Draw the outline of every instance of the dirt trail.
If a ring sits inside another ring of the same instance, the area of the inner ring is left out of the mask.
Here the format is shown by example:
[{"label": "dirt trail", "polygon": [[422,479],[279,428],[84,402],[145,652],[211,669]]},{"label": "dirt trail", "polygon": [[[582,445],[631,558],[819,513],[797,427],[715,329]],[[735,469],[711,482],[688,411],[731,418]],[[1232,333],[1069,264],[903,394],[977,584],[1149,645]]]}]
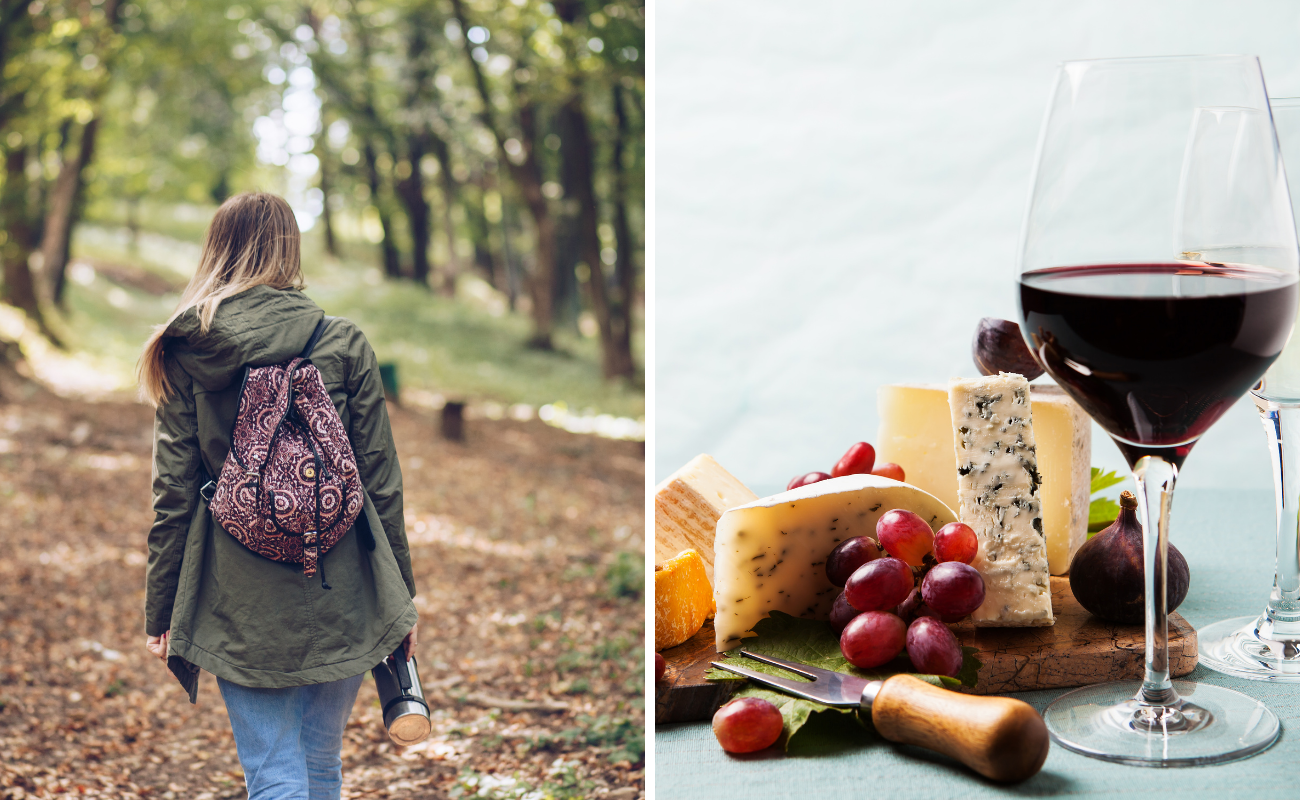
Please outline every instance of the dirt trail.
[{"label": "dirt trail", "polygon": [[[643,446],[570,434],[536,422],[472,420],[463,445],[441,441],[433,414],[390,407],[406,485],[406,511],[421,612],[419,656],[434,715],[433,736],[406,750],[387,743],[372,681],[364,683],[344,739],[344,797],[516,797],[537,788],[540,796],[633,799],[643,795]],[[164,666],[145,651],[142,619],[145,539],[149,523],[151,409],[131,402],[83,402],[9,388],[0,396],[0,798],[47,797],[66,793],[105,797],[217,798],[244,796],[243,781],[224,709],[212,677],[204,674],[198,706],[191,706]]]}]

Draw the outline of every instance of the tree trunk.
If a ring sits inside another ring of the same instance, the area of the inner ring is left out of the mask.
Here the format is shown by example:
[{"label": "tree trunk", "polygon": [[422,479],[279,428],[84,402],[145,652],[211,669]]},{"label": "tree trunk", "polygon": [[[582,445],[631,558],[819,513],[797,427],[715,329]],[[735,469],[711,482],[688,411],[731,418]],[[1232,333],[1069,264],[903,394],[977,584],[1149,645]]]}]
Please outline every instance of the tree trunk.
[{"label": "tree trunk", "polygon": [[416,282],[427,288],[429,284],[430,265],[428,255],[431,236],[430,207],[424,195],[423,178],[419,168],[419,163],[424,154],[425,145],[418,134],[412,134],[408,139],[408,155],[410,166],[410,175],[397,180],[395,188],[404,205],[413,243],[413,277]]},{"label": "tree trunk", "polygon": [[512,257],[510,243],[510,207],[507,202],[504,192],[501,192],[501,226],[502,246],[508,307],[512,313],[516,310],[519,290],[518,279],[518,270]]},{"label": "tree trunk", "polygon": [[487,219],[484,201],[488,190],[488,179],[485,170],[479,172],[473,181],[478,192],[478,203],[465,202],[462,194],[462,205],[465,209],[474,249],[473,263],[481,269],[489,284],[500,292],[503,288],[503,282],[491,244],[490,225]]},{"label": "tree trunk", "polygon": [[536,228],[535,268],[530,285],[535,331],[529,345],[537,349],[552,349],[553,307],[553,291],[557,266],[557,233],[554,219],[542,189],[543,180],[540,166],[535,154],[536,128],[535,107],[526,101],[519,106],[519,119],[523,142],[524,163],[520,165],[511,164],[511,171],[528,207]]},{"label": "tree trunk", "polygon": [[322,203],[321,220],[324,236],[326,253],[336,258],[340,256],[330,206],[330,197],[332,185],[332,179],[331,175],[332,165],[328,161],[328,146],[323,142],[324,135],[317,137],[316,147],[319,164],[319,187],[322,193]]},{"label": "tree trunk", "polygon": [[614,335],[607,283],[600,255],[601,251],[598,229],[598,208],[594,188],[593,149],[580,86],[559,111],[563,127],[562,148],[566,163],[566,171],[578,204],[577,232],[579,253],[589,270],[587,287],[597,322],[602,348],[602,367],[605,378],[630,377],[633,371],[630,349],[622,349]]},{"label": "tree trunk", "polygon": [[612,193],[613,211],[613,225],[617,249],[614,280],[617,291],[613,304],[614,312],[611,320],[614,336],[619,348],[630,355],[635,295],[635,279],[632,256],[634,246],[627,212],[628,194],[627,175],[624,164],[624,150],[630,131],[629,121],[623,103],[621,86],[614,84],[613,103],[617,121],[612,157],[613,189]]},{"label": "tree trunk", "polygon": [[365,159],[372,204],[377,211],[381,228],[381,243],[382,264],[387,277],[396,280],[402,277],[399,254],[392,240],[390,220],[380,193],[381,185],[376,159],[377,157],[372,143],[367,139],[363,144],[363,154]]},{"label": "tree trunk", "polygon": [[441,288],[443,293],[449,296],[454,296],[457,278],[461,271],[456,247],[455,228],[451,213],[452,204],[460,189],[451,173],[451,162],[448,143],[440,135],[428,133],[431,153],[439,165],[441,189],[443,197],[442,216],[448,251],[448,260],[444,274]]},{"label": "tree trunk", "polygon": [[53,341],[59,342],[49,329],[43,314],[35,282],[29,268],[29,260],[37,245],[36,225],[29,215],[28,181],[25,173],[27,149],[20,147],[9,151],[5,160],[6,179],[0,192],[0,215],[4,223],[5,240],[0,251],[0,258],[3,262],[3,283],[0,287],[0,299],[20,309]]},{"label": "tree trunk", "polygon": [[49,196],[41,245],[42,268],[50,296],[60,307],[65,305],[66,266],[68,262],[71,237],[80,195],[84,187],[83,172],[93,157],[99,120],[98,116],[87,122],[83,128],[77,155],[63,163]]},{"label": "tree trunk", "polygon": [[[413,243],[413,276],[416,282],[427,288],[430,274],[429,249],[431,234],[430,206],[426,198],[420,163],[428,149],[427,123],[420,121],[413,124],[406,141],[407,156],[410,168],[408,176],[397,179],[396,189],[404,204]],[[427,55],[429,48],[427,33],[428,27],[421,13],[423,7],[416,5],[407,19],[408,34],[407,45],[407,68],[410,74],[410,82],[406,100],[407,109],[418,113],[422,105],[427,85],[431,77]]]}]

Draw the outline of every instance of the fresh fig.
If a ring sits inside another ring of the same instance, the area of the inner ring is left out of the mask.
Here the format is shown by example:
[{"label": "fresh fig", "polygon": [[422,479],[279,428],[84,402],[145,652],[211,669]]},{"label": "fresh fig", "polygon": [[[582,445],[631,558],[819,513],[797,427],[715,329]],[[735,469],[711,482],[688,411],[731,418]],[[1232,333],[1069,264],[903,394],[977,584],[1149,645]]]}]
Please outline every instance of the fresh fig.
[{"label": "fresh fig", "polygon": [[979,320],[972,344],[972,355],[975,365],[982,375],[996,375],[1000,372],[1017,373],[1031,381],[1042,375],[1044,371],[1024,341],[1017,323],[1006,320],[986,317]]},{"label": "fresh fig", "polygon": [[[1145,604],[1142,530],[1136,515],[1137,501],[1132,492],[1124,491],[1120,499],[1121,510],[1115,522],[1088,541],[1079,549],[1072,560],[1069,575],[1071,589],[1078,602],[1091,613],[1108,621],[1130,624],[1142,623],[1145,618]],[[1168,544],[1166,594],[1168,611],[1173,612],[1186,597],[1190,582],[1190,572],[1186,560],[1173,544]]]}]

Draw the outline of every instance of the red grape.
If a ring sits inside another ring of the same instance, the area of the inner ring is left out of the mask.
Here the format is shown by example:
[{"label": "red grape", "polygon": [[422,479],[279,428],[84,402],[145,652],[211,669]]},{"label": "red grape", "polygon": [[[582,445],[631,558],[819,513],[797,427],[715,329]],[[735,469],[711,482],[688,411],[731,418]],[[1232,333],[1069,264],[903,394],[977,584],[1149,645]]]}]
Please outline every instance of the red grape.
[{"label": "red grape", "polygon": [[875,449],[870,443],[860,442],[850,447],[843,457],[836,463],[831,472],[832,477],[840,477],[846,475],[871,473],[875,459]]},{"label": "red grape", "polygon": [[921,583],[921,593],[926,604],[941,615],[964,616],[973,612],[982,604],[985,596],[985,586],[982,577],[972,566],[955,561],[939,563],[927,572]]},{"label": "red grape", "polygon": [[849,622],[840,636],[840,645],[842,653],[849,662],[860,668],[872,668],[885,664],[894,658],[903,650],[906,643],[907,626],[899,616],[883,611],[869,611],[859,615]]},{"label": "red grape", "polygon": [[937,561],[942,562],[954,561],[969,564],[974,558],[978,549],[978,542],[975,532],[971,527],[960,522],[954,522],[943,526],[934,536],[934,553]]},{"label": "red grape", "polygon": [[848,602],[843,592],[836,597],[831,610],[829,620],[837,636],[841,634],[845,626],[854,618],[862,613]]},{"label": "red grape", "polygon": [[925,556],[932,551],[934,535],[929,525],[918,514],[902,509],[895,509],[887,512],[879,518],[876,527],[877,538],[881,546],[891,555],[903,561],[910,566],[921,566]]},{"label": "red grape", "polygon": [[793,478],[787,485],[787,491],[806,485],[822,481],[832,477],[826,473],[820,472],[811,472]]},{"label": "red grape", "polygon": [[963,653],[955,636],[944,623],[935,617],[923,616],[912,622],[906,633],[906,648],[908,656],[916,670],[922,673],[955,677],[960,670],[963,659]]},{"label": "red grape", "polygon": [[903,469],[900,465],[890,462],[884,462],[874,467],[871,474],[892,479],[901,482],[905,482],[905,474]]},{"label": "red grape", "polygon": [[778,740],[783,730],[783,719],[778,709],[772,703],[759,698],[747,697],[734,700],[719,708],[713,717],[712,725],[715,736],[723,750],[732,753],[751,753],[767,748]]},{"label": "red grape", "polygon": [[883,554],[876,542],[867,537],[851,537],[842,542],[833,549],[826,561],[826,574],[832,584],[843,587],[851,575],[862,565],[878,558]]},{"label": "red grape", "polygon": [[661,681],[666,673],[666,661],[662,654],[655,652],[655,678],[656,682]]},{"label": "red grape", "polygon": [[866,563],[853,573],[845,585],[844,596],[846,601],[855,608],[864,611],[892,610],[905,600],[916,584],[911,569],[898,558],[884,557]]}]

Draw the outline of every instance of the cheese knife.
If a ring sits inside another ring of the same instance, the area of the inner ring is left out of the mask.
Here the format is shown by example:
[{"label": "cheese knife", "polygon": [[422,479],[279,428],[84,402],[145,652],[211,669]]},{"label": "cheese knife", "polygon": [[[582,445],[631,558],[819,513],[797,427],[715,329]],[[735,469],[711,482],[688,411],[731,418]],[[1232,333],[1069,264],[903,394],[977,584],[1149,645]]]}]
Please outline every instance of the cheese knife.
[{"label": "cheese knife", "polygon": [[876,730],[888,740],[920,746],[953,757],[980,774],[995,781],[1019,782],[1039,772],[1048,754],[1050,739],[1041,716],[1025,702],[1005,697],[965,695],[942,689],[912,676],[900,674],[881,680],[871,680],[743,650],[740,656],[790,671],[813,680],[809,682],[776,676],[741,666],[734,657],[725,662],[712,662],[713,666],[745,677],[757,683],[791,695],[835,707],[853,707],[870,716]]}]

